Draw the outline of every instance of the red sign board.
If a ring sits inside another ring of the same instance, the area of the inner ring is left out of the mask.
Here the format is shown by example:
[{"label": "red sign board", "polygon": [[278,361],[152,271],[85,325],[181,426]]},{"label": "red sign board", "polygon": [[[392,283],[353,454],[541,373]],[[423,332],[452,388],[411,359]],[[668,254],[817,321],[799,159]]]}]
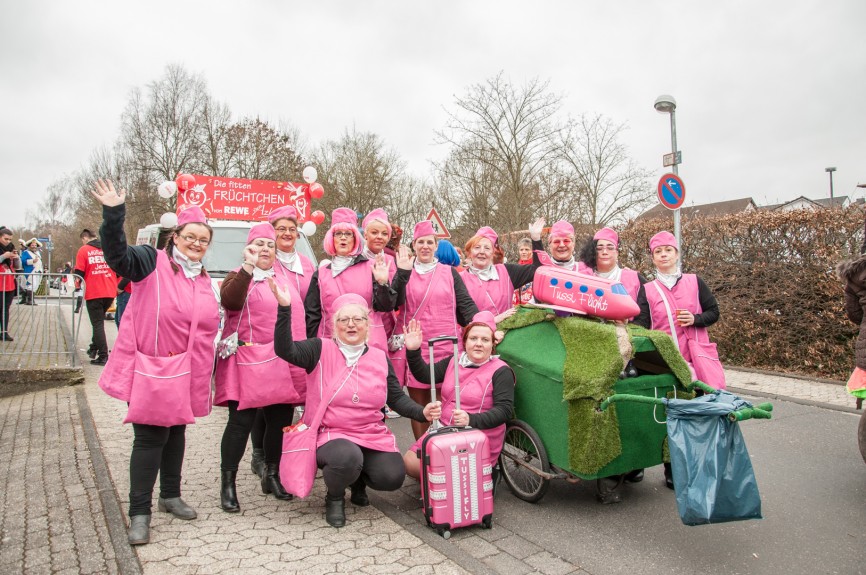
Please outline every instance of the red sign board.
[{"label": "red sign board", "polygon": [[198,205],[209,219],[226,220],[265,221],[272,210],[290,204],[297,209],[300,223],[310,219],[310,199],[309,184],[195,175],[196,186],[184,192],[178,192],[178,211],[190,205]]},{"label": "red sign board", "polygon": [[441,239],[450,239],[451,235],[445,226],[441,218],[435,208],[432,208],[425,219],[429,220],[432,223],[436,238]]},{"label": "red sign board", "polygon": [[662,176],[658,183],[657,192],[660,203],[665,207],[672,210],[680,208],[683,204],[685,200],[685,187],[683,181],[675,174],[669,173]]}]

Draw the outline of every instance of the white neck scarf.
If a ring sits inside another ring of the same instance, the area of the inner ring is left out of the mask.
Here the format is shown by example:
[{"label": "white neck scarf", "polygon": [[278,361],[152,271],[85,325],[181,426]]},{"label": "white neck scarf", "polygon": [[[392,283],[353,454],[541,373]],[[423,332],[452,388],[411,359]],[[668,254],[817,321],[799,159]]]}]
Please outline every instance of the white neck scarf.
[{"label": "white neck scarf", "polygon": [[499,357],[498,355],[491,355],[488,359],[481,363],[475,363],[469,359],[468,354],[464,351],[460,356],[458,361],[460,366],[465,368],[472,367],[478,368],[482,366],[490,361]]},{"label": "white neck scarf", "polygon": [[254,265],[252,276],[254,282],[260,282],[275,276],[273,267],[266,270],[263,270]]},{"label": "white neck scarf", "polygon": [[368,246],[365,245],[364,249],[363,249],[362,253],[367,259],[372,261],[376,259],[377,254],[375,254],[371,251],[369,250]]},{"label": "white neck scarf", "polygon": [[416,257],[414,265],[414,270],[419,274],[423,275],[434,271],[438,262],[438,259],[434,257],[431,263],[421,263]]},{"label": "white neck scarf", "polygon": [[611,280],[617,282],[621,281],[621,276],[622,270],[617,263],[611,271],[607,272],[601,272],[595,269],[595,276]]},{"label": "white neck scarf", "polygon": [[573,255],[570,259],[566,261],[560,261],[554,258],[550,258],[556,266],[573,271],[575,268],[575,261]]},{"label": "white neck scarf", "polygon": [[199,261],[195,262],[192,261],[178,250],[176,245],[172,251],[172,258],[182,269],[186,278],[193,279],[199,275],[200,275],[204,265]]},{"label": "white neck scarf", "polygon": [[332,277],[336,277],[343,271],[349,267],[354,261],[354,257],[348,256],[341,256],[337,255],[332,258],[331,267]]},{"label": "white neck scarf", "polygon": [[349,367],[355,365],[363,354],[366,347],[365,343],[354,345],[350,345],[343,342],[337,336],[333,339],[346,359],[346,365]]},{"label": "white neck scarf", "polygon": [[682,275],[682,271],[678,269],[675,273],[671,274],[665,274],[656,269],[656,278],[664,285],[669,289],[673,289],[674,286]]},{"label": "white neck scarf", "polygon": [[481,269],[475,268],[473,265],[468,268],[470,273],[478,277],[482,281],[498,280],[499,278],[496,266],[491,264],[487,268]]},{"label": "white neck scarf", "polygon": [[290,253],[277,250],[276,253],[277,259],[290,271],[299,275],[304,275],[301,259],[298,257],[297,250]]}]

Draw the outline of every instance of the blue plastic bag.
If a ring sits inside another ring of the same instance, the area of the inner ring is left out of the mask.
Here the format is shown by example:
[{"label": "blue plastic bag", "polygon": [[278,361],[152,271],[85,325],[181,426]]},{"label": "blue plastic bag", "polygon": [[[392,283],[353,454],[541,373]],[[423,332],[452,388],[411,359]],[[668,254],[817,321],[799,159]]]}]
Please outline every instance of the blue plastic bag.
[{"label": "blue plastic bag", "polygon": [[728,392],[721,391],[691,400],[667,399],[667,432],[678,511],[684,524],[696,525],[761,518],[761,502],[753,469],[739,425],[726,419],[727,413],[743,407],[750,407],[749,403]]}]

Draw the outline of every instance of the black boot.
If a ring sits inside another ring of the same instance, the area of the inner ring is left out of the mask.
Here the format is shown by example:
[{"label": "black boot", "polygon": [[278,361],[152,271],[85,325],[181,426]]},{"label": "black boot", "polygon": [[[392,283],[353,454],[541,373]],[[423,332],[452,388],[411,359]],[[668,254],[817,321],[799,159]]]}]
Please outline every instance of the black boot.
[{"label": "black boot", "polygon": [[337,528],[344,527],[346,522],[345,511],[345,501],[344,496],[333,496],[328,494],[325,501],[326,505],[325,516],[326,522],[330,525]]},{"label": "black boot", "polygon": [[672,473],[671,463],[664,463],[664,468],[665,484],[667,488],[671,489],[675,489]]},{"label": "black boot", "polygon": [[252,472],[256,475],[261,478],[264,476],[265,465],[264,456],[264,448],[256,448],[254,447],[252,451],[251,468]]},{"label": "black boot", "polygon": [[281,483],[279,475],[279,463],[265,463],[265,471],[261,481],[262,492],[265,494],[273,494],[276,499],[283,500],[292,500],[293,496],[285,491]]},{"label": "black boot", "polygon": [[224,511],[232,513],[240,511],[236,490],[236,480],[237,470],[221,470],[221,506]]},{"label": "black boot", "polygon": [[351,486],[351,493],[350,500],[355,506],[362,507],[369,506],[370,502],[366,490],[366,485],[363,478],[359,477]]}]

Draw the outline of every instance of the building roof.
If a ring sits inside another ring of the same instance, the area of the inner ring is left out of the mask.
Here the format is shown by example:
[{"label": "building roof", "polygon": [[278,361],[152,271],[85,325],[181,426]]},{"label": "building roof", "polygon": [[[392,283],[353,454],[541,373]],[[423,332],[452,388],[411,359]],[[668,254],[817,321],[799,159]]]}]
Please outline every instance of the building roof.
[{"label": "building roof", "polygon": [[[751,197],[686,207],[680,208],[681,216],[685,218],[692,217],[701,217],[705,216],[709,217],[726,215],[736,213],[757,209],[757,206]],[[663,217],[667,217],[672,211],[659,204],[640,215],[637,219],[649,219]]]}]

